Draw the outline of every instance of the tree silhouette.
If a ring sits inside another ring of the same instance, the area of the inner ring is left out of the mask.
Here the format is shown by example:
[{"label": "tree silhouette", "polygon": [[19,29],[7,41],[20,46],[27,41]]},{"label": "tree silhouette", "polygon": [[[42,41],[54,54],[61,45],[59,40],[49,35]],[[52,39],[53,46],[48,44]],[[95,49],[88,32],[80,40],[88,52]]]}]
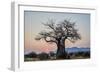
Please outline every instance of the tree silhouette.
[{"label": "tree silhouette", "polygon": [[77,31],[79,30],[75,29],[75,22],[71,22],[71,21],[66,19],[66,20],[61,21],[63,22],[56,23],[52,20],[47,21],[49,22],[43,23],[47,28],[48,26],[48,30],[50,31],[41,31],[37,37],[34,39],[39,40],[41,40],[42,39],[46,41],[48,43],[56,43],[57,47],[56,58],[59,59],[63,59],[67,58],[67,52],[65,50],[65,41],[66,39],[72,42],[73,44],[76,40],[81,39],[80,35]]}]

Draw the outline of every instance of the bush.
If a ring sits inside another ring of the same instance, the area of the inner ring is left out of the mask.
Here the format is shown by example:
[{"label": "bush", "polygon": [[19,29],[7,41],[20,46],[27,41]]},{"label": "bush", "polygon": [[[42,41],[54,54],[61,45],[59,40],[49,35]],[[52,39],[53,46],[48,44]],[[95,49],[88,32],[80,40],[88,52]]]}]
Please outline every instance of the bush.
[{"label": "bush", "polygon": [[36,58],[37,56],[38,55],[34,52],[32,52],[30,53],[25,55],[25,58]]},{"label": "bush", "polygon": [[41,52],[43,53],[38,54],[38,58],[41,60],[45,60],[49,59],[49,55],[47,53]]}]

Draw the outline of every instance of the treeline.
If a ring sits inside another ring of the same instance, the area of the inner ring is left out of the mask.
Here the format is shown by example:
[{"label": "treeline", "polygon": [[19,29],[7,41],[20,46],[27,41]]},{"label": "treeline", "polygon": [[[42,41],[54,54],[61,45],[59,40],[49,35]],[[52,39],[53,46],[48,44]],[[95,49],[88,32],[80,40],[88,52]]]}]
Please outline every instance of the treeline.
[{"label": "treeline", "polygon": [[90,58],[90,51],[86,51],[88,52],[76,52],[67,54],[70,56],[70,59],[76,59],[79,58],[77,59],[81,58],[79,59],[84,58],[82,59],[86,58]]},{"label": "treeline", "polygon": [[52,60],[56,59],[56,54],[53,52],[47,53],[43,52],[38,54],[34,52],[31,52],[31,53],[24,55],[25,62],[26,61],[31,60],[35,60],[33,61],[38,60],[50,60],[48,59]]},{"label": "treeline", "polygon": [[[24,61],[32,61],[45,60],[56,60],[56,53],[54,52],[50,52],[48,53],[42,52],[38,54],[34,52],[31,52],[31,53],[24,55]],[[79,59],[84,58],[82,59],[86,58],[90,58],[90,52],[73,52],[75,53],[70,53],[66,54],[68,60],[69,59]]]}]

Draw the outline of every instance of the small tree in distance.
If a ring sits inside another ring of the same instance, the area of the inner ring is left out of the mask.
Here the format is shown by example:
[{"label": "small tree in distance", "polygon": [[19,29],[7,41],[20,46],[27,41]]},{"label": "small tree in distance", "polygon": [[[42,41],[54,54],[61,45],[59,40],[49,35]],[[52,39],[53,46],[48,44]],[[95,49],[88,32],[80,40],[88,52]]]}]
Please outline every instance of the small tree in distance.
[{"label": "small tree in distance", "polygon": [[42,23],[47,27],[48,27],[49,31],[43,31],[39,33],[39,35],[34,39],[39,40],[41,40],[42,39],[46,41],[48,43],[56,43],[57,47],[56,58],[59,59],[63,59],[67,58],[67,52],[65,50],[65,40],[68,40],[72,42],[73,43],[79,39],[81,39],[80,35],[77,31],[79,30],[75,29],[75,22],[71,22],[70,20],[63,20],[62,22],[56,23],[52,20],[50,20],[46,23]]}]

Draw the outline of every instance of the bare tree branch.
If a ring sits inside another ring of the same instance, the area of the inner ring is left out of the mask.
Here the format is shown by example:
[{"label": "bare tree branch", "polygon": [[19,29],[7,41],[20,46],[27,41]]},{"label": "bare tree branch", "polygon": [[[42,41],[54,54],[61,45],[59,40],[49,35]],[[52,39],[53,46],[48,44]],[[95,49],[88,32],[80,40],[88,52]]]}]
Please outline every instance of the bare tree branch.
[{"label": "bare tree branch", "polygon": [[46,23],[41,23],[43,24],[47,27],[51,29],[55,32],[56,32],[55,27],[55,22],[52,20],[50,20]]},{"label": "bare tree branch", "polygon": [[[81,39],[81,37],[79,33],[76,31],[79,31],[75,29],[75,26],[76,22],[70,22],[69,20],[65,20],[59,23],[55,24],[56,23],[52,20],[50,20],[46,23],[43,23],[44,25],[50,29],[52,30],[50,31],[46,32],[48,31],[43,31],[38,34],[41,35],[35,38],[37,40],[43,39],[47,42],[53,42],[57,43],[58,39],[66,39],[70,40],[71,41],[75,41],[79,39]],[[49,40],[47,39],[49,36],[50,39]],[[71,39],[69,39],[69,38],[70,38]]]},{"label": "bare tree branch", "polygon": [[55,43],[57,44],[57,41],[55,40],[44,38],[44,39],[46,42]]}]

